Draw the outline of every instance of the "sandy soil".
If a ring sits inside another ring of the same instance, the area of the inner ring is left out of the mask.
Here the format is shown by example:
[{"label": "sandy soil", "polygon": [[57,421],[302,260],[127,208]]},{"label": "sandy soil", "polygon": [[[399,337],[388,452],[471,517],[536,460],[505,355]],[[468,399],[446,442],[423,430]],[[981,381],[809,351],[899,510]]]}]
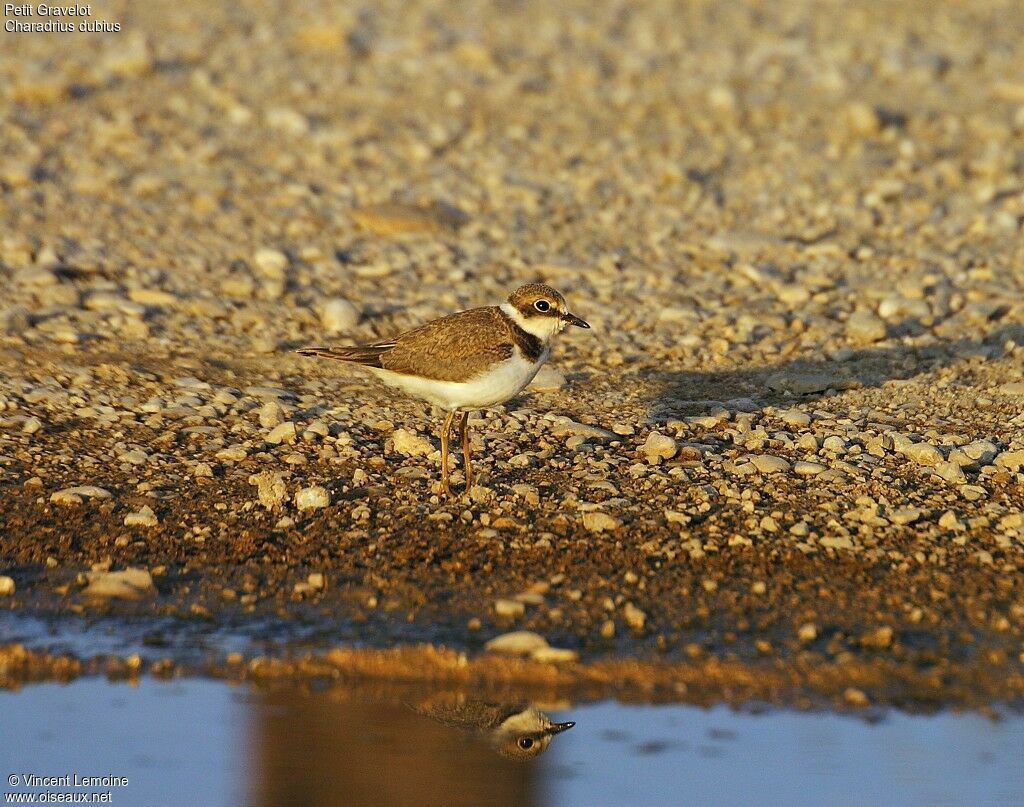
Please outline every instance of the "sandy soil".
[{"label": "sandy soil", "polygon": [[[982,703],[1020,698],[1024,655],[1024,279],[1020,231],[1024,213],[1024,25],[1011,2],[648,3],[636,11],[613,3],[381,3],[358,10],[329,3],[106,3],[94,16],[121,22],[120,34],[3,34],[0,63],[0,593],[6,637],[45,651],[67,626],[94,625],[147,648],[141,666],[219,667],[232,637],[243,637],[246,656],[317,649],[433,643],[478,656],[493,636],[528,628],[581,661],[529,666],[529,675],[668,693],[705,679],[712,696],[869,702]],[[438,416],[354,372],[292,355],[300,344],[375,338],[460,308],[499,302],[514,285],[539,278],[559,287],[594,330],[563,335],[546,371],[522,398],[472,419],[479,480],[464,501],[438,497]],[[86,647],[60,663],[98,670]],[[58,631],[46,639],[30,617]]]}]

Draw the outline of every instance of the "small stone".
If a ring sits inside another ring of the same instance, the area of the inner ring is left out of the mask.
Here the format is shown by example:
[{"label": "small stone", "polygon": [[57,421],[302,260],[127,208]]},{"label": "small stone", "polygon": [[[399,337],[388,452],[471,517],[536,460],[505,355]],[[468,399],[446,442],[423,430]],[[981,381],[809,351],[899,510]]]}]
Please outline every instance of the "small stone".
[{"label": "small stone", "polygon": [[641,452],[645,455],[649,464],[654,465],[658,465],[663,459],[668,460],[675,456],[677,449],[676,441],[671,437],[654,431],[650,433],[647,439],[641,448]]},{"label": "small stone", "polygon": [[451,205],[436,202],[425,206],[418,206],[400,203],[386,203],[367,206],[353,211],[351,215],[358,226],[376,234],[387,236],[411,233],[437,233],[447,230],[452,231],[456,230],[468,221],[469,217],[465,212]]},{"label": "small stone", "polygon": [[761,474],[768,474],[786,472],[790,470],[790,463],[782,457],[771,455],[753,455],[749,457],[749,461]]},{"label": "small stone", "polygon": [[15,581],[11,577],[4,575],[0,575],[0,596],[14,596],[16,589]]},{"label": "small stone", "polygon": [[486,651],[508,655],[529,655],[549,647],[548,642],[537,633],[529,631],[513,631],[493,638],[484,645]]},{"label": "small stone", "polygon": [[908,525],[914,523],[921,517],[923,513],[921,509],[914,507],[906,507],[894,511],[887,516],[891,522],[898,525]]},{"label": "small stone", "polygon": [[917,443],[913,443],[899,450],[909,459],[919,465],[926,466],[935,466],[942,462],[944,458],[940,450],[935,446],[926,442],[921,442]]},{"label": "small stone", "polygon": [[222,461],[239,462],[243,460],[248,456],[248,452],[245,447],[236,444],[225,448],[218,451],[215,455],[217,459]]},{"label": "small stone", "polygon": [[1010,470],[1015,471],[1019,470],[1024,464],[1024,449],[1020,450],[1003,452],[994,458],[993,462],[996,466]]},{"label": "small stone", "polygon": [[435,450],[431,441],[419,434],[399,427],[392,434],[395,452],[408,456],[427,456]]},{"label": "small stone", "polygon": [[285,442],[292,443],[296,441],[297,433],[295,423],[291,421],[286,421],[273,428],[267,435],[265,439],[267,443],[278,445]]},{"label": "small stone", "polygon": [[330,506],[330,494],[326,489],[320,486],[312,486],[300,490],[296,493],[294,501],[297,509],[301,511],[321,509]]},{"label": "small stone", "polygon": [[22,432],[31,435],[40,431],[43,427],[42,421],[36,417],[32,416],[27,418],[22,425]]},{"label": "small stone", "polygon": [[584,528],[592,532],[598,533],[617,529],[622,524],[619,520],[605,513],[597,511],[591,511],[583,514],[582,520]]},{"label": "small stone", "polygon": [[870,702],[866,694],[861,690],[853,687],[849,687],[844,691],[843,696],[844,701],[851,706],[860,707],[864,707],[868,706]]},{"label": "small stone", "polygon": [[944,480],[953,484],[958,484],[966,482],[966,477],[961,467],[957,463],[948,461],[940,461],[935,466],[935,473]]},{"label": "small stone", "polygon": [[965,528],[965,525],[959,519],[954,511],[948,510],[938,519],[938,525],[944,529],[951,530],[961,530]]},{"label": "small stone", "polygon": [[894,632],[892,628],[888,626],[883,626],[861,636],[860,642],[862,646],[883,649],[889,647],[893,641]]},{"label": "small stone", "polygon": [[497,599],[494,604],[494,609],[496,614],[501,617],[508,618],[516,618],[525,614],[525,604],[521,601],[510,599]]},{"label": "small stone", "polygon": [[646,622],[646,614],[631,602],[627,602],[623,607],[623,617],[632,630],[639,632],[643,630]]},{"label": "small stone", "polygon": [[259,410],[259,421],[261,426],[266,429],[272,429],[281,424],[284,420],[284,413],[280,404],[276,400],[272,400],[265,403]]},{"label": "small stone", "polygon": [[845,109],[845,121],[849,132],[856,136],[873,136],[879,131],[879,120],[875,111],[870,105],[863,102],[851,102]]},{"label": "small stone", "polygon": [[155,589],[150,572],[142,569],[129,568],[122,571],[113,572],[105,571],[97,571],[85,573],[89,584],[82,593],[86,597],[136,600],[155,594]]},{"label": "small stone", "polygon": [[999,392],[1004,395],[1015,396],[1024,396],[1024,382],[1011,382],[1002,384],[999,388]]},{"label": "small stone", "polygon": [[150,457],[142,449],[133,449],[121,455],[121,460],[132,465],[143,465],[147,463]]},{"label": "small stone", "polygon": [[992,461],[998,453],[998,447],[990,441],[986,440],[976,440],[964,446],[960,449],[966,456],[975,462],[982,464],[986,464]]},{"label": "small stone", "polygon": [[0,336],[21,336],[29,329],[30,325],[29,313],[23,306],[13,306],[0,311]]},{"label": "small stone", "polygon": [[608,619],[602,623],[600,630],[600,635],[605,639],[610,639],[614,637],[615,633],[615,624],[613,620]]},{"label": "small stone", "polygon": [[845,325],[846,336],[849,341],[858,345],[865,345],[883,340],[886,336],[886,325],[884,321],[873,313],[865,310],[859,310],[850,315]]},{"label": "small stone", "polygon": [[848,536],[838,535],[827,536],[820,539],[820,544],[825,547],[836,549],[853,549],[854,545],[852,541]]},{"label": "small stone", "polygon": [[278,250],[268,248],[264,248],[257,251],[253,257],[254,264],[257,270],[265,277],[275,279],[282,279],[289,263],[288,258],[284,253]]},{"label": "small stone", "polygon": [[811,422],[811,417],[807,413],[794,409],[790,409],[778,413],[778,418],[791,427],[800,428],[808,426]]},{"label": "small stone", "polygon": [[307,582],[311,588],[319,591],[325,589],[325,578],[323,573],[316,572],[308,574]]},{"label": "small stone", "polygon": [[787,390],[797,395],[802,395],[825,391],[831,388],[839,388],[842,384],[841,380],[834,375],[821,373],[779,373],[768,378],[766,382],[768,387],[776,391],[783,391]]},{"label": "small stone", "polygon": [[208,463],[202,462],[196,465],[192,474],[197,478],[212,478],[214,475],[212,467]]},{"label": "small stone", "polygon": [[567,380],[565,374],[561,369],[545,364],[541,368],[529,386],[530,389],[538,391],[555,391],[564,388],[567,384]]},{"label": "small stone", "polygon": [[344,298],[331,298],[324,303],[321,310],[321,322],[328,333],[333,334],[349,333],[358,325],[360,313],[356,306]]},{"label": "small stone", "polygon": [[146,504],[137,512],[133,512],[126,515],[124,521],[125,526],[144,526],[148,527],[155,526],[159,523],[154,511]]},{"label": "small stone", "polygon": [[814,623],[805,623],[799,627],[797,634],[798,638],[801,643],[808,643],[814,641],[817,637],[818,634],[817,627]]},{"label": "small stone", "polygon": [[575,662],[578,658],[578,653],[574,650],[547,646],[537,648],[530,653],[530,658],[534,661],[541,663],[553,663],[551,664]]},{"label": "small stone", "polygon": [[794,473],[800,476],[815,476],[827,470],[826,466],[816,462],[801,461],[797,461],[793,466]]},{"label": "small stone", "polygon": [[63,489],[50,495],[50,501],[57,504],[78,504],[82,503],[84,499],[108,499],[112,498],[112,494],[106,489],[90,485],[86,485]]}]

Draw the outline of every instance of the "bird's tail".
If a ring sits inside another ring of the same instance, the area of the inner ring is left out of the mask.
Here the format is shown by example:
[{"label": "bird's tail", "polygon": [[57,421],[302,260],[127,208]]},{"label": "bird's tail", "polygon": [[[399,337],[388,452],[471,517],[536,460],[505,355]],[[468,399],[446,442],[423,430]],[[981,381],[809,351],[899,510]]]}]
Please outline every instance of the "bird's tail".
[{"label": "bird's tail", "polygon": [[334,348],[315,346],[301,348],[295,351],[299,355],[320,357],[372,367],[382,368],[381,356],[394,347],[394,343],[377,343],[379,344],[347,346]]}]

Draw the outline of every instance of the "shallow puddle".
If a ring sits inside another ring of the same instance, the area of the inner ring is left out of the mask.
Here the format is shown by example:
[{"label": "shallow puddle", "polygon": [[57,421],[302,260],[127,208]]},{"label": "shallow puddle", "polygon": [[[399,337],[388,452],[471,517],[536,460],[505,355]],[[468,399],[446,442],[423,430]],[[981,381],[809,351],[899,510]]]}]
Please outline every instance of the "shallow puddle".
[{"label": "shallow puddle", "polygon": [[[377,805],[381,804],[550,805],[864,805],[868,804],[963,805],[1024,804],[1024,717],[1016,714],[997,722],[974,714],[908,715],[890,711],[877,723],[843,715],[775,710],[760,714],[677,705],[640,706],[606,702],[570,705],[486,701],[439,693],[367,698],[364,694],[336,689],[319,693],[264,693],[199,678],[163,682],[145,678],[135,686],[87,677],[67,685],[43,684],[0,694],[0,764],[5,794],[58,793],[94,794],[105,803],[128,805]],[[25,782],[30,775],[70,778],[34,787]],[[78,784],[75,777],[100,777],[99,783]]]}]

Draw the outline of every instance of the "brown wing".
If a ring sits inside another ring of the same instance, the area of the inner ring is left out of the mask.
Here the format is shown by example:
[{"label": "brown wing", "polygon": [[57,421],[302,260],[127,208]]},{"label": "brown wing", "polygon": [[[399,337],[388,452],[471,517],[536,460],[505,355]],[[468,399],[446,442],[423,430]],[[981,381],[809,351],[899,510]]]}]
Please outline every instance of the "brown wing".
[{"label": "brown wing", "polygon": [[395,346],[380,355],[380,367],[394,372],[419,375],[438,380],[459,381],[471,378],[485,371],[494,363],[512,358],[514,350],[514,340],[506,319],[496,306],[460,312],[428,323],[401,334],[393,340]]},{"label": "brown wing", "polygon": [[363,345],[346,346],[334,348],[314,346],[302,348],[294,351],[300,355],[321,357],[358,364],[371,367],[381,367],[381,356],[394,347],[394,342]]}]

